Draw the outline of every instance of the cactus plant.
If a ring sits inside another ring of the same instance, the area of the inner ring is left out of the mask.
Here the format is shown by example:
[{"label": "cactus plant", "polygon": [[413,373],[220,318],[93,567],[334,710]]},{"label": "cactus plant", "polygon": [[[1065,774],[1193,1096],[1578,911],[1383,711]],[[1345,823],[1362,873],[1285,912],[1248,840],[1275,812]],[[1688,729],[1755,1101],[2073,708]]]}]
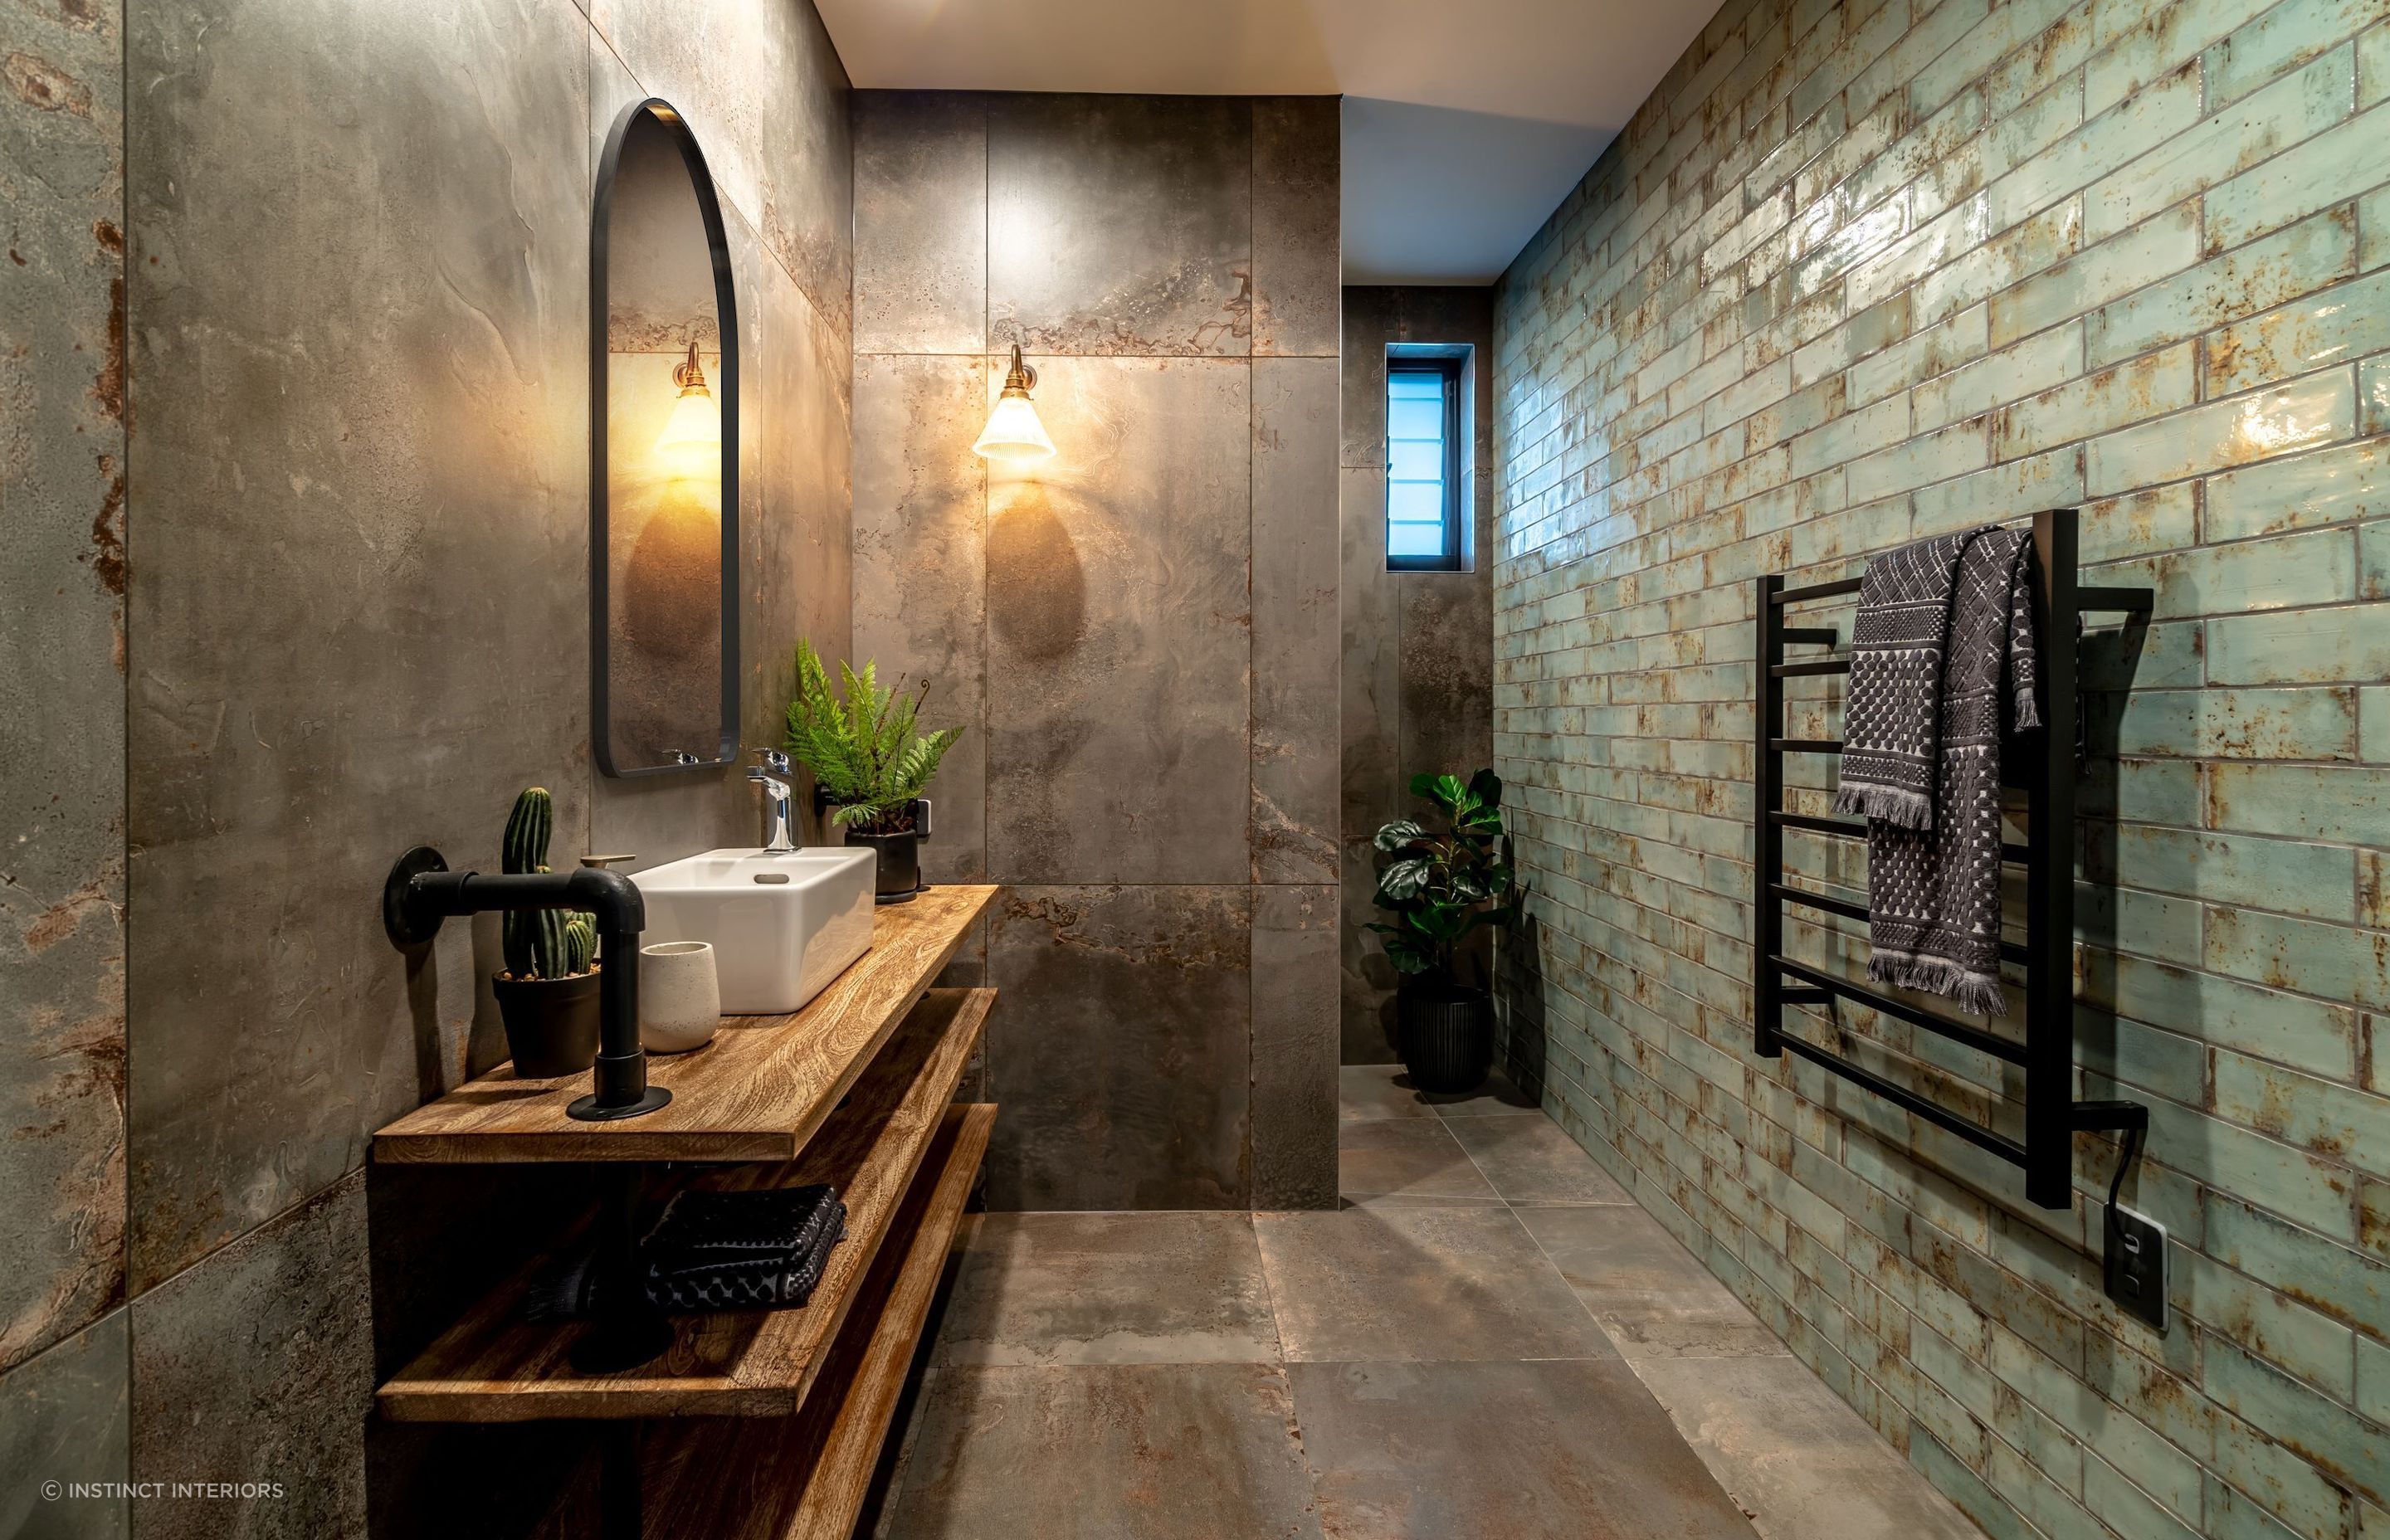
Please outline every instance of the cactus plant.
[{"label": "cactus plant", "polygon": [[[592,965],[597,943],[593,916],[556,910],[509,910],[503,917],[503,953],[508,975],[517,980],[559,979],[587,972]],[[533,787],[520,793],[508,820],[502,844],[502,869],[510,875],[546,872],[548,845],[553,825],[553,800],[546,789]]]}]

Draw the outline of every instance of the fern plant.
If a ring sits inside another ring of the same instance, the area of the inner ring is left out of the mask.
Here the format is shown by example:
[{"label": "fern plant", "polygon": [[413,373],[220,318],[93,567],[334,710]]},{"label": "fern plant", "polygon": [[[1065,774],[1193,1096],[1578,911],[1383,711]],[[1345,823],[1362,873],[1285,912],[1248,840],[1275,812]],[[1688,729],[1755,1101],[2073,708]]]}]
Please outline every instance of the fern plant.
[{"label": "fern plant", "polygon": [[905,692],[902,677],[892,690],[879,686],[874,663],[867,661],[859,674],[842,661],[839,689],[834,691],[822,661],[807,642],[800,640],[796,652],[797,692],[788,707],[785,750],[810,771],[824,796],[833,804],[831,826],[873,834],[905,833],[915,828],[914,804],[936,773],[944,753],[963,730],[957,726],[918,735],[915,728],[926,687],[919,697]]}]

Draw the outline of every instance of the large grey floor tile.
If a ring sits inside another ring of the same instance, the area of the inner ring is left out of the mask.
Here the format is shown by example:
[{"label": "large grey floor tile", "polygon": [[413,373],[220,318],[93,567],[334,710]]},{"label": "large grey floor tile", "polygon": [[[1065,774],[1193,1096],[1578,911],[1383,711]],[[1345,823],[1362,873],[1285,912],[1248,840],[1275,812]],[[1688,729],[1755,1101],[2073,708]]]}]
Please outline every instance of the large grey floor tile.
[{"label": "large grey floor tile", "polygon": [[1274,1364],[959,1367],[942,1369],[930,1380],[889,1534],[904,1540],[1220,1540],[1227,1536],[1301,1540],[1320,1535],[1284,1370]]},{"label": "large grey floor tile", "polygon": [[1753,1514],[1755,1526],[1767,1540],[1981,1540],[1980,1532],[1798,1359],[1785,1358],[1683,1358],[1646,1360],[1633,1366],[1721,1483]]},{"label": "large grey floor tile", "polygon": [[1339,1212],[1256,1215],[1254,1221],[1286,1355],[1291,1360],[1347,1362],[1613,1357],[1614,1352],[1558,1271],[1508,1209],[1456,1208],[1354,1208]]},{"label": "large grey floor tile", "polygon": [[1429,1119],[1436,1115],[1423,1095],[1410,1086],[1407,1074],[1400,1064],[1346,1064],[1340,1068],[1340,1118],[1346,1123],[1392,1119]]},{"label": "large grey floor tile", "polygon": [[1367,1206],[1479,1204],[1498,1205],[1501,1200],[1459,1144],[1436,1119],[1394,1119],[1346,1123],[1339,1140],[1339,1190],[1346,1202]]},{"label": "large grey floor tile", "polygon": [[1185,1212],[988,1213],[980,1217],[963,1258],[939,1338],[944,1362],[990,1364],[1097,1364],[1275,1361],[1279,1349],[1251,1216],[1240,1213]]},{"label": "large grey floor tile", "polygon": [[1625,1358],[1786,1354],[1784,1344],[1730,1291],[1640,1206],[1625,1204],[1533,1207],[1518,1211],[1523,1223],[1555,1263]]},{"label": "large grey floor tile", "polygon": [[1628,1203],[1633,1200],[1581,1147],[1548,1117],[1475,1117],[1449,1119],[1445,1123],[1502,1197],[1514,1202]]},{"label": "large grey floor tile", "polygon": [[1613,1362],[1292,1364],[1288,1369],[1318,1499],[1321,1532],[1331,1540],[1748,1540],[1754,1530],[1625,1364]]},{"label": "large grey floor tile", "polygon": [[1536,1113],[1541,1111],[1536,1100],[1497,1069],[1481,1087],[1466,1093],[1420,1093],[1420,1097],[1441,1117],[1451,1118]]}]

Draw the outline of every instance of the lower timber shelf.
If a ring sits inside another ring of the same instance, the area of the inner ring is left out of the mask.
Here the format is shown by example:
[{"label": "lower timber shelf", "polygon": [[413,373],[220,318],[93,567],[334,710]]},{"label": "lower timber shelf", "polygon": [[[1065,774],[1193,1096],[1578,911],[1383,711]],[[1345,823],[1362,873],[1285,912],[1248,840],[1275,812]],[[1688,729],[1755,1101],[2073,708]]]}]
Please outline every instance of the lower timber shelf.
[{"label": "lower timber shelf", "polygon": [[[900,1236],[895,1255],[910,1254],[908,1198],[932,1144],[949,1122],[954,1093],[983,1030],[994,990],[931,990],[901,1022],[794,1161],[712,1167],[693,1180],[711,1188],[750,1188],[831,1182],[848,1205],[848,1238],[835,1249],[810,1303],[798,1309],[679,1316],[673,1344],[653,1362],[616,1374],[587,1374],[572,1368],[568,1356],[583,1327],[528,1322],[521,1312],[527,1274],[497,1290],[377,1392],[381,1414],[399,1421],[506,1422],[557,1418],[636,1418],[683,1416],[786,1418],[803,1407],[886,1240]],[[978,1127],[976,1149],[984,1150],[989,1107]]]},{"label": "lower timber shelf", "polygon": [[910,1244],[884,1247],[804,1407],[790,1419],[681,1419],[651,1427],[641,1452],[645,1537],[698,1540],[848,1540],[871,1485],[877,1464],[994,1123],[996,1108],[982,1104],[951,1108],[897,1224]]}]

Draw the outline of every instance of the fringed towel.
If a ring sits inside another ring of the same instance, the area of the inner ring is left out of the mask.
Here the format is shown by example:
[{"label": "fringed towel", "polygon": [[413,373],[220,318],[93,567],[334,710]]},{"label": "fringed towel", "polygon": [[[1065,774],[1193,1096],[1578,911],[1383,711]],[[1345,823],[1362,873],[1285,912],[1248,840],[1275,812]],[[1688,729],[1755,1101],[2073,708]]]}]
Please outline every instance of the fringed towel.
[{"label": "fringed towel", "polygon": [[1962,552],[1979,532],[1972,530],[1911,544],[1871,560],[1861,581],[1834,810],[1919,830],[1933,828],[1939,743],[1943,664],[1949,639],[1955,579]]},{"label": "fringed towel", "polygon": [[[1998,1015],[2006,1007],[1999,976],[2001,750],[2011,721],[2018,731],[2041,725],[2036,696],[2037,653],[2032,605],[2033,544],[2024,531],[1991,528],[1962,535],[1938,698],[1939,744],[1932,826],[1921,829],[1871,817],[1869,828],[1870,980],[1949,996],[1967,1011]],[[1864,591],[1859,629],[1867,627]]]}]

